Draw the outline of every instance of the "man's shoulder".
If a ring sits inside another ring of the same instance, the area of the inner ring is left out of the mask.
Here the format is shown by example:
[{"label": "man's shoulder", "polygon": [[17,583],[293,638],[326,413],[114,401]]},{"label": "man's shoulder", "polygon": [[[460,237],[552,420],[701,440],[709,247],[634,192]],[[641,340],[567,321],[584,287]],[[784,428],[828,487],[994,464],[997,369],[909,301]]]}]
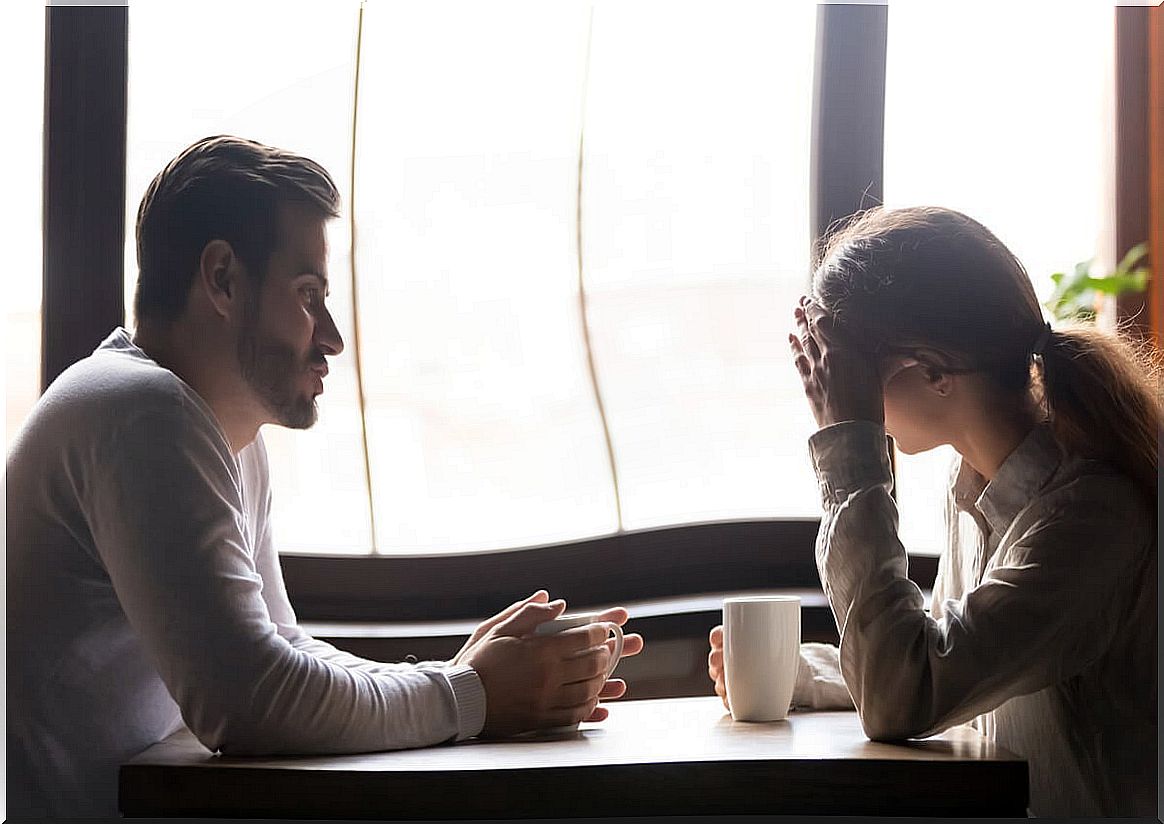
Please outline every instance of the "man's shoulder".
[{"label": "man's shoulder", "polygon": [[59,442],[100,440],[144,428],[155,437],[168,433],[177,438],[214,430],[215,424],[205,405],[177,375],[148,359],[127,351],[102,347],[69,367],[55,380],[35,406],[26,424],[24,436],[39,441],[48,440]]},{"label": "man's shoulder", "polygon": [[190,391],[176,375],[153,362],[115,350],[99,349],[91,355],[77,362],[64,371],[45,393],[45,405],[58,412],[79,414],[102,413],[108,421],[113,422],[125,416],[136,416],[143,412],[179,414],[189,404],[186,394]]}]

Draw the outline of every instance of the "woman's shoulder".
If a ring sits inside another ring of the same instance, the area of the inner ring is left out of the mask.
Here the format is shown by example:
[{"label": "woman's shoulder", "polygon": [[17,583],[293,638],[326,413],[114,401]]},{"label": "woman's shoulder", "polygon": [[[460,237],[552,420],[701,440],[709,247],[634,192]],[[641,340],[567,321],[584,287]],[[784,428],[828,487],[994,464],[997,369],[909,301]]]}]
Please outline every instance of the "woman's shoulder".
[{"label": "woman's shoulder", "polygon": [[1046,519],[1051,519],[1066,524],[1075,524],[1082,528],[1088,525],[1107,526],[1125,533],[1130,530],[1156,532],[1157,510],[1134,480],[1106,461],[1067,454],[1058,469],[1032,502],[1032,508]]}]

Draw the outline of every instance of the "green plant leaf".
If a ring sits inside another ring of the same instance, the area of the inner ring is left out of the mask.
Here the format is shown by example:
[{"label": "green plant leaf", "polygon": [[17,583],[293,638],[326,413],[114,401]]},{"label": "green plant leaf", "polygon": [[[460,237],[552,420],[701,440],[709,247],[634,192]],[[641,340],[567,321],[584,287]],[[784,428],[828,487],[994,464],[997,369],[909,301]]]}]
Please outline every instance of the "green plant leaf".
[{"label": "green plant leaf", "polygon": [[1133,269],[1148,253],[1148,242],[1143,242],[1134,246],[1127,252],[1119,263],[1116,268],[1117,273],[1127,272]]}]

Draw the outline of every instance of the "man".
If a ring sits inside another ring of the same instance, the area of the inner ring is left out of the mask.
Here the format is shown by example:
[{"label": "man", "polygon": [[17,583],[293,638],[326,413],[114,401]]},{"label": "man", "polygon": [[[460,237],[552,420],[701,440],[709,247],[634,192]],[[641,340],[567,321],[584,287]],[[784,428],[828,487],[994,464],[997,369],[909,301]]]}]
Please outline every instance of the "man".
[{"label": "man", "polygon": [[[626,684],[604,678],[611,653],[600,625],[538,637],[532,629],[565,609],[540,591],[483,623],[451,662],[387,664],[360,659],[310,637],[297,626],[271,539],[267,460],[258,428],[268,422],[299,429],[312,426],[330,357],[339,355],[344,345],[328,310],[326,221],[338,214],[338,192],[326,171],[310,160],[246,140],[214,136],[190,146],[157,176],[142,199],[137,222],[136,333],[116,329],[92,355],[66,370],[45,393],[15,440],[7,460],[8,568],[8,814],[22,816],[116,815],[117,767],[185,723],[208,748],[229,754],[334,753],[424,746],[476,736],[499,736],[607,717],[597,701],[621,696]],[[624,655],[639,652],[642,638],[626,637]],[[626,610],[615,609],[603,617],[625,623]]]}]

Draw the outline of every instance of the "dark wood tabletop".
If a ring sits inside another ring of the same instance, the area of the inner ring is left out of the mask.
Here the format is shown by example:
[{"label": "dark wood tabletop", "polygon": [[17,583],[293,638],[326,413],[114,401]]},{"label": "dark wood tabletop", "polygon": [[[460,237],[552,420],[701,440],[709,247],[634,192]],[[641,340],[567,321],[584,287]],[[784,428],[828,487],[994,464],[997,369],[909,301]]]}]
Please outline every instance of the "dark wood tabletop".
[{"label": "dark wood tabletop", "polygon": [[583,725],[578,732],[502,741],[470,741],[425,749],[340,756],[245,758],[213,756],[185,729],[149,749],[120,768],[120,807],[127,816],[429,819],[716,814],[768,814],[1025,815],[1028,796],[1027,763],[986,740],[970,727],[958,727],[928,740],[889,745],[868,741],[854,712],[795,712],[779,723],[737,723],[714,697],[612,702],[606,722]]}]

